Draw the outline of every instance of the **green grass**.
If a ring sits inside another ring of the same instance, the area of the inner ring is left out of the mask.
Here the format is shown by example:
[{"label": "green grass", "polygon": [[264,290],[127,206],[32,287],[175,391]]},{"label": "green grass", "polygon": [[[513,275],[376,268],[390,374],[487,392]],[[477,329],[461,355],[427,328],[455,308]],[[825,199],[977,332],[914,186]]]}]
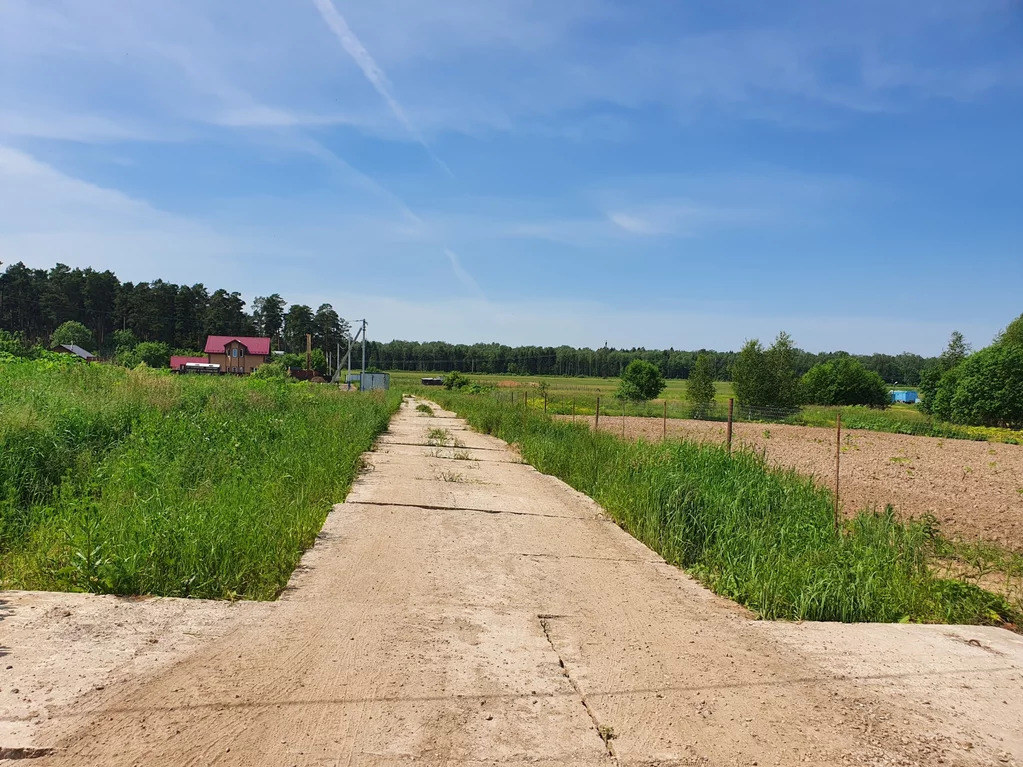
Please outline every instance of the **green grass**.
[{"label": "green grass", "polygon": [[359,459],[397,407],[398,396],[346,395],[331,387],[249,379],[182,376],[96,365],[61,366],[24,364],[0,366],[0,587],[190,597],[272,599],[283,589],[303,550],[313,543],[331,505],[343,499],[359,467]]},{"label": "green grass", "polygon": [[[601,416],[662,417],[666,413],[669,418],[693,418],[693,409],[685,397],[685,381],[669,380],[661,398],[645,403],[623,403],[614,398],[619,378],[592,378],[473,375],[469,378],[475,383],[495,387],[492,396],[503,401],[521,403],[524,396],[535,409],[543,410],[543,397],[538,388],[541,381],[548,384],[547,410],[549,414],[594,416],[599,395]],[[884,410],[861,407],[841,407],[805,406],[795,413],[765,412],[747,414],[737,403],[734,415],[736,421],[778,422],[795,425],[833,427],[839,410],[846,428],[946,438],[1023,444],[1023,432],[1008,429],[962,426],[937,421],[913,405],[896,404]],[[715,382],[715,402],[711,411],[702,417],[706,420],[727,420],[727,400],[735,395],[731,382]],[[392,385],[408,389],[419,386],[421,373],[393,372]]]},{"label": "green grass", "polygon": [[519,445],[524,459],[543,472],[556,476],[600,503],[623,528],[673,563],[693,573],[716,592],[740,602],[766,619],[999,623],[1015,617],[1004,598],[962,581],[936,576],[931,566],[937,540],[933,529],[924,523],[900,523],[889,509],[882,513],[862,513],[843,524],[839,535],[833,528],[833,495],[806,477],[767,466],[757,454],[742,452],[730,455],[720,447],[681,441],[658,443],[622,441],[607,433],[594,433],[584,425],[553,421],[534,410],[513,407],[492,398],[425,389],[420,393],[467,418],[476,429]]}]

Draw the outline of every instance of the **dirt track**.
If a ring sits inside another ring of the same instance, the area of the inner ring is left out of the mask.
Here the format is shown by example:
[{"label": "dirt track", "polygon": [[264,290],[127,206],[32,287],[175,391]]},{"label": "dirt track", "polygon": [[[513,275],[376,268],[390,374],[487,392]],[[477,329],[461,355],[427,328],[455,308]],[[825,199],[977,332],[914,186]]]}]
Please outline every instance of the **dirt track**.
[{"label": "dirt track", "polygon": [[[1023,763],[1023,637],[994,628],[769,624],[752,620],[744,610],[712,595],[612,524],[590,500],[523,464],[502,442],[467,431],[454,417],[426,418],[407,403],[370,458],[372,469],[334,511],[280,603],[262,606],[259,620],[224,617],[228,628],[148,673],[137,673],[47,711],[48,720],[32,732],[33,746],[57,750],[33,762],[42,765],[617,765],[1002,765]],[[471,460],[456,460],[456,450],[424,446],[427,427],[443,427],[464,444]],[[0,622],[0,640],[15,663],[33,637]],[[88,650],[52,650],[70,669]],[[21,594],[11,617],[28,608],[32,595]]]},{"label": "dirt track", "polygon": [[[841,496],[844,510],[849,514],[866,507],[882,508],[891,502],[898,512],[911,516],[934,514],[946,535],[997,542],[1017,551],[1023,551],[1023,446],[885,433],[862,430],[843,430],[841,465]],[[772,424],[735,423],[733,442],[765,453],[769,462],[815,476],[826,486],[834,487],[835,430],[823,428]],[[723,444],[725,437],[725,423],[671,419],[667,423],[668,435]],[[625,418],[625,435],[631,438],[661,439],[662,430],[661,418]],[[616,416],[601,418],[600,429],[621,435],[622,418]],[[592,428],[594,418],[587,418]]]}]

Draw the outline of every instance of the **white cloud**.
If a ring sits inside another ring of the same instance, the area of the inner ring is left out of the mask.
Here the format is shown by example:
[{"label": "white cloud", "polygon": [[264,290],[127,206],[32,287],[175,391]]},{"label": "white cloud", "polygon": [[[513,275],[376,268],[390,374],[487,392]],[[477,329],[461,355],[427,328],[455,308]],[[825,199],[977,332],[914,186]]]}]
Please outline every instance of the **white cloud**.
[{"label": "white cloud", "polygon": [[481,299],[485,298],[482,290],[476,280],[465,269],[462,265],[458,256],[452,250],[445,248],[444,252],[450,263],[453,272],[456,278],[467,290],[470,294]]},{"label": "white cloud", "polygon": [[0,145],[0,262],[9,263],[20,260],[44,268],[59,262],[69,262],[156,277],[194,281],[194,272],[228,276],[244,262],[246,254],[257,254],[265,250],[257,243],[226,235],[204,225],[166,212],[112,189],[103,188],[66,175],[24,153]]}]

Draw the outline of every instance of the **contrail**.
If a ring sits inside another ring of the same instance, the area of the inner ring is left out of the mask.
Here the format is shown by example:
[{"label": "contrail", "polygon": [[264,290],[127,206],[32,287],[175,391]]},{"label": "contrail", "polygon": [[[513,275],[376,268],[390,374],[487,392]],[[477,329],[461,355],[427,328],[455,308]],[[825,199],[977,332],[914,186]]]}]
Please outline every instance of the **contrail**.
[{"label": "contrail", "polygon": [[450,169],[432,150],[422,135],[405,113],[403,108],[391,93],[391,85],[386,75],[348,25],[343,16],[339,13],[331,0],[312,0],[325,22],[337,37],[345,51],[350,55],[374,88],[387,104],[394,115],[417,141],[423,146],[431,157],[449,175],[453,175]]},{"label": "contrail", "polygon": [[444,252],[450,262],[453,271],[456,277],[470,292],[474,293],[481,299],[486,300],[485,296],[481,288],[474,278],[462,266],[456,253],[445,247]]}]

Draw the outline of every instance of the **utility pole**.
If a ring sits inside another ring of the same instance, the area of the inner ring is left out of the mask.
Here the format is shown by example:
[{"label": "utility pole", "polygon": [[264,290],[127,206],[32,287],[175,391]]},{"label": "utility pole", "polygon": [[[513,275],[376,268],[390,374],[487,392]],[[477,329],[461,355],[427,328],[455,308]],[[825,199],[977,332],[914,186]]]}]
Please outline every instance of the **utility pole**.
[{"label": "utility pole", "polygon": [[[362,374],[365,374],[366,366],[366,344],[367,322],[364,318],[362,321]],[[360,389],[361,385],[362,378],[360,378]]]},{"label": "utility pole", "polygon": [[306,351],[307,361],[306,370],[311,372],[311,349],[312,351],[311,342],[311,334],[306,334]]}]

